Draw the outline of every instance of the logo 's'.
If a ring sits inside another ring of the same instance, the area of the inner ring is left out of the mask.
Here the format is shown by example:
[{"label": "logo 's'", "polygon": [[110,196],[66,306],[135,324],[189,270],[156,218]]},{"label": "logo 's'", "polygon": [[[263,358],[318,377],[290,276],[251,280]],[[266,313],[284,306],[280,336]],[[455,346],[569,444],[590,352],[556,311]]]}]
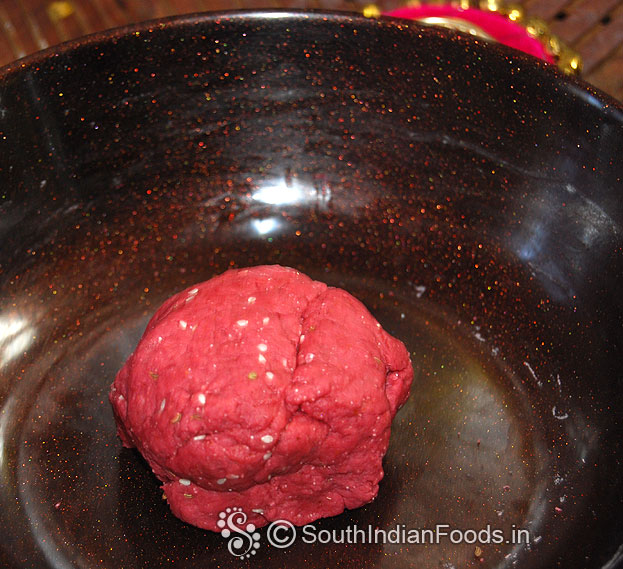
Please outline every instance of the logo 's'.
[{"label": "logo 's'", "polygon": [[228,544],[228,548],[231,554],[237,557],[244,558],[248,558],[252,555],[255,555],[260,546],[260,535],[253,523],[246,524],[245,528],[241,527],[247,522],[247,515],[241,510],[243,508],[233,507],[219,513],[219,519],[216,524],[221,529],[220,533],[225,538],[230,538]]}]

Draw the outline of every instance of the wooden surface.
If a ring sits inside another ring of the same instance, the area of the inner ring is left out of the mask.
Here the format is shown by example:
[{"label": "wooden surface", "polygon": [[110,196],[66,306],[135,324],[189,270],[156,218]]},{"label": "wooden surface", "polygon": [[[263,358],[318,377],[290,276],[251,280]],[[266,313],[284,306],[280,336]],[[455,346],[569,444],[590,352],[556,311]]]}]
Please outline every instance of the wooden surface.
[{"label": "wooden surface", "polygon": [[[184,13],[213,10],[286,7],[360,11],[370,1],[350,0],[124,0],[0,0],[0,65],[39,50],[88,33],[143,20]],[[584,64],[583,79],[623,101],[623,0],[524,0],[513,3],[522,5],[528,15],[543,18],[548,24],[551,31],[580,53]],[[375,3],[383,10],[395,8],[406,3],[393,0],[383,0]]]}]

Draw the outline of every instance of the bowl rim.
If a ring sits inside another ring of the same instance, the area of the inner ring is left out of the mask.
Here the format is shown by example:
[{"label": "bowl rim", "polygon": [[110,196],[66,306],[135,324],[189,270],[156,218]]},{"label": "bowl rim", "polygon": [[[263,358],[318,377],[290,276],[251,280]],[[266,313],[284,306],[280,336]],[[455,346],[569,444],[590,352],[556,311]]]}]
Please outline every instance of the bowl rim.
[{"label": "bowl rim", "polygon": [[603,109],[609,109],[621,114],[619,121],[623,124],[623,103],[599,88],[578,77],[565,74],[556,65],[507,46],[437,26],[422,24],[412,20],[382,15],[375,18],[365,16],[360,12],[329,10],[277,8],[272,9],[260,8],[196,12],[146,20],[98,31],[62,42],[25,56],[0,67],[0,87],[14,75],[60,56],[89,45],[102,44],[133,34],[149,33],[155,29],[174,28],[232,19],[249,21],[267,19],[325,21],[332,23],[349,22],[361,26],[383,26],[403,30],[417,30],[418,33],[431,34],[451,40],[469,43],[471,48],[495,53],[497,57],[506,57],[512,55],[513,59],[520,59],[523,66],[551,75],[553,79],[562,84],[572,85],[580,90],[579,94],[589,98],[594,106],[597,99]]}]

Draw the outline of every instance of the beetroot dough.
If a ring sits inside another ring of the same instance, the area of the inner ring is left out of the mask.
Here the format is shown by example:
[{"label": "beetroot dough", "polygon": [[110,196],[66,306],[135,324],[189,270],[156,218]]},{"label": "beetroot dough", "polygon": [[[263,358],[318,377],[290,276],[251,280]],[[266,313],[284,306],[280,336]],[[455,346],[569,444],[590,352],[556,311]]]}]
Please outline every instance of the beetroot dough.
[{"label": "beetroot dough", "polygon": [[248,269],[232,270],[168,298],[150,321],[136,349],[115,378],[110,395],[120,437],[125,447],[137,447],[159,478],[173,513],[186,522],[218,532],[219,513],[229,507],[239,506],[257,528],[280,518],[300,525],[362,505],[375,498],[383,474],[382,459],[388,446],[392,418],[408,396],[413,371],[405,345],[385,332],[364,306],[347,292],[312,280],[295,270],[278,266],[260,266]]}]

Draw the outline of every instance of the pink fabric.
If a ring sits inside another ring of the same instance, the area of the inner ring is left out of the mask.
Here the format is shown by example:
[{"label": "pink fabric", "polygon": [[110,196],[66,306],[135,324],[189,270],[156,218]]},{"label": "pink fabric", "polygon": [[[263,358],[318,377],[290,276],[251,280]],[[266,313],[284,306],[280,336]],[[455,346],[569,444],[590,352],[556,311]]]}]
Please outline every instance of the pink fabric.
[{"label": "pink fabric", "polygon": [[475,9],[463,9],[447,5],[430,5],[417,7],[406,7],[383,13],[387,16],[416,20],[421,18],[434,17],[449,17],[462,19],[479,27],[500,43],[553,63],[553,59],[545,50],[539,41],[529,36],[523,27],[511,21],[501,14]]}]

